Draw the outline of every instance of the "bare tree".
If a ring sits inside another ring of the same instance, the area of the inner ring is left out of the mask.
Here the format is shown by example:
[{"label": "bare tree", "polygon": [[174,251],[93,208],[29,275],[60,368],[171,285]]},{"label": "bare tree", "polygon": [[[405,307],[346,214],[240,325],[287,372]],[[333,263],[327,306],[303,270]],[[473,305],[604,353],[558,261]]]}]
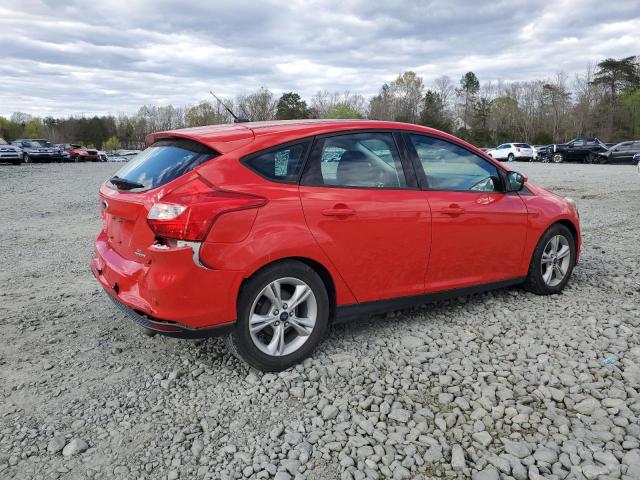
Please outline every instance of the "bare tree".
[{"label": "bare tree", "polygon": [[271,91],[262,86],[258,91],[247,95],[241,95],[237,97],[237,110],[236,115],[245,117],[252,121],[262,121],[274,119],[277,111],[277,99]]}]

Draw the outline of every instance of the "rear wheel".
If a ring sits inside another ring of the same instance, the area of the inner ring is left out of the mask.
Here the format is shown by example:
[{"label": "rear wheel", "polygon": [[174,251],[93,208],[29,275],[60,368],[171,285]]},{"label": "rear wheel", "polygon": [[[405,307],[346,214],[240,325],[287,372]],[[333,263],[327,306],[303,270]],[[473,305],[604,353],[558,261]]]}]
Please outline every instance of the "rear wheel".
[{"label": "rear wheel", "polygon": [[590,164],[596,163],[595,153],[589,152],[586,156],[583,163]]},{"label": "rear wheel", "polygon": [[31,160],[28,154],[25,153],[23,156],[23,159],[24,163],[30,163],[31,161]]},{"label": "rear wheel", "polygon": [[322,280],[315,271],[305,264],[297,261],[286,261],[266,268],[250,279],[241,290],[237,305],[238,318],[234,329],[227,338],[227,345],[232,353],[250,365],[262,371],[281,371],[299,362],[308,356],[321,340],[327,328],[330,308],[327,290]]},{"label": "rear wheel", "polygon": [[572,232],[565,226],[561,224],[553,224],[544,234],[539,241],[532,257],[527,278],[524,285],[525,289],[540,295],[548,295],[562,292],[570,277],[575,264],[575,242]]},{"label": "rear wheel", "polygon": [[556,152],[557,153],[553,153],[551,157],[551,161],[554,163],[562,163],[564,159],[562,153]]}]

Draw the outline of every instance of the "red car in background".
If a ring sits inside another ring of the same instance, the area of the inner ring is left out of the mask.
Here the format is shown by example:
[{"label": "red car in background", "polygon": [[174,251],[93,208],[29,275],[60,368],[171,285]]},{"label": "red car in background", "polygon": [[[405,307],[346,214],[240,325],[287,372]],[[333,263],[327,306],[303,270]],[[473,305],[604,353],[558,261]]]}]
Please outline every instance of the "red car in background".
[{"label": "red car in background", "polygon": [[100,160],[98,150],[94,149],[89,149],[79,144],[63,144],[62,146],[63,150],[69,154],[69,160],[73,162],[90,161],[96,162]]},{"label": "red car in background", "polygon": [[231,351],[257,369],[277,371],[289,367],[309,355],[332,322],[502,287],[521,285],[539,295],[555,294],[564,288],[580,255],[581,239],[579,217],[575,203],[536,186],[471,145],[446,133],[417,125],[370,121],[309,120],[221,125],[155,133],[146,137],[148,147],[99,189],[103,228],[96,240],[92,272],[117,306],[147,330],[177,337],[225,336]]}]

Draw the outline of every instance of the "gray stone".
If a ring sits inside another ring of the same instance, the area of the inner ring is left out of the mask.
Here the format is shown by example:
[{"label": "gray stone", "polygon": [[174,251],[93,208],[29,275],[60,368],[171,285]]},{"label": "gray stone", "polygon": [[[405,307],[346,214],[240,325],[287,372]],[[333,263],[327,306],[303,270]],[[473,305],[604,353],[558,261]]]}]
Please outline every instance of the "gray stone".
[{"label": "gray stone", "polygon": [[472,480],[501,480],[498,472],[494,467],[489,467],[481,471],[477,472],[472,475]]},{"label": "gray stone", "polygon": [[451,451],[451,457],[452,455],[451,464],[452,468],[459,470],[466,468],[466,462],[464,454],[464,450],[462,448],[460,444],[453,444]]},{"label": "gray stone", "polygon": [[88,444],[82,439],[78,438],[74,438],[63,448],[62,452],[63,456],[68,457],[76,455],[82,453],[88,449]]},{"label": "gray stone", "polygon": [[66,443],[66,439],[63,435],[59,435],[50,439],[47,446],[47,452],[55,454],[61,451],[64,447]]},{"label": "gray stone", "polygon": [[329,404],[323,408],[321,415],[324,420],[330,420],[334,419],[338,416],[339,410],[333,405]]}]

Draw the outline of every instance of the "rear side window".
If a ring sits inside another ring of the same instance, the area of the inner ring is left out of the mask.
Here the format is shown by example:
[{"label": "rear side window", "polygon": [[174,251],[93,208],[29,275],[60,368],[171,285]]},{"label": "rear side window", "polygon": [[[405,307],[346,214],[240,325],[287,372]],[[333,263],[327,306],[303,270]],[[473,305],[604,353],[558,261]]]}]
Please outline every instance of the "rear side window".
[{"label": "rear side window", "polygon": [[244,159],[243,163],[252,170],[262,176],[270,180],[287,183],[296,183],[307,151],[311,141],[305,141],[273,149],[250,156]]},{"label": "rear side window", "polygon": [[378,188],[390,188],[395,189],[407,187],[406,181],[399,154],[392,134],[387,132],[342,134],[325,138],[321,140],[318,154],[314,153],[310,159],[302,181],[303,185],[345,187]]},{"label": "rear side window", "polygon": [[523,143],[522,143],[513,144],[517,147],[522,148],[527,148],[527,149],[531,148],[531,146],[527,144]]},{"label": "rear side window", "polygon": [[219,155],[217,152],[195,141],[184,139],[169,139],[158,141],[131,159],[128,164],[118,171],[107,185],[117,189],[143,191],[161,186],[181,176],[207,161],[212,159]]}]

